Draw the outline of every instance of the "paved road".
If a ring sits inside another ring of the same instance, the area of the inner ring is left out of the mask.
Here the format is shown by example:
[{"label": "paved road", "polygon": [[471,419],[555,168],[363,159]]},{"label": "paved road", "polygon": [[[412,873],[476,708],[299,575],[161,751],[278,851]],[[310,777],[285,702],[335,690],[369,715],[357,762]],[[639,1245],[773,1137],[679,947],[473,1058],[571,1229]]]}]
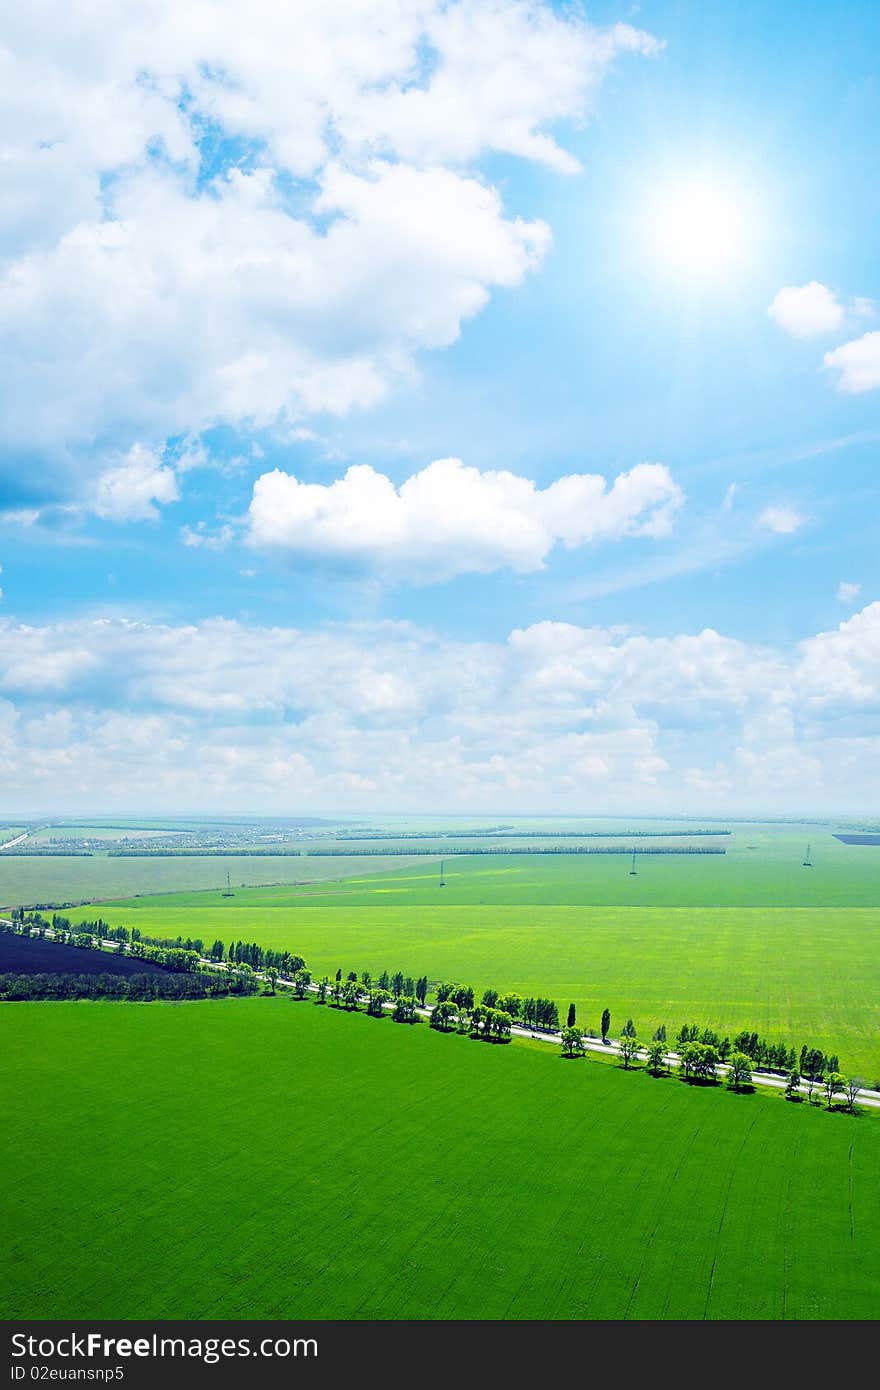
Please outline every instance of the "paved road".
[{"label": "paved road", "polygon": [[[513,1024],[511,1031],[513,1035],[557,1046],[561,1046],[561,1032],[539,1031]],[[754,1070],[752,1083],[774,1089],[785,1089],[786,1079],[777,1074]],[[619,1053],[619,1044],[613,1040],[603,1043],[600,1039],[584,1038],[584,1047],[588,1050],[598,1052],[607,1056]],[[857,1103],[880,1109],[880,1092],[867,1088],[861,1088],[857,1094]],[[219,963],[202,956],[201,961],[205,967],[219,971],[226,969],[226,962]],[[102,949],[117,950],[119,942],[103,938],[100,943]],[[678,1061],[678,1053],[671,1051],[665,1054],[665,1062],[672,1068]],[[416,1008],[416,1013],[425,1020],[431,1017],[431,1008]],[[277,984],[283,988],[292,988],[292,982],[279,977]],[[720,1063],[718,1070],[722,1076],[727,1074],[729,1067]],[[388,1011],[394,1011],[394,1002],[389,1000],[383,1007]],[[640,1060],[646,1060],[647,1052],[641,1049],[637,1055]],[[312,981],[309,987],[311,992],[318,993],[318,985]],[[803,1082],[799,1089],[801,1094],[807,1095],[807,1087]],[[254,972],[258,979],[266,979],[265,972]],[[0,922],[13,926],[11,919],[0,918]],[[821,1085],[817,1083],[815,1090],[821,1093]],[[47,935],[54,935],[49,927]]]},{"label": "paved road", "polygon": [[25,832],[0,846],[0,851],[10,848],[26,840],[29,836],[30,832]]}]

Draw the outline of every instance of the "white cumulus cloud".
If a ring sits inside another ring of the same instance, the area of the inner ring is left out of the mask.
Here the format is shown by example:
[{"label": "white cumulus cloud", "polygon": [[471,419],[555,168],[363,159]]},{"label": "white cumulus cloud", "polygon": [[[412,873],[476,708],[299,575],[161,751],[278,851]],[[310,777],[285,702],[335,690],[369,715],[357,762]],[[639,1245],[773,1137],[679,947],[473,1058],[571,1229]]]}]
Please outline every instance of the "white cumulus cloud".
[{"label": "white cumulus cloud", "polygon": [[[323,809],[571,809],[685,808],[792,812],[873,802],[880,765],[880,603],[873,603],[844,622],[791,648],[762,647],[710,630],[651,637],[629,631],[547,622],[516,630],[504,641],[453,641],[402,622],[303,630],[220,620],[171,627],[123,620],[70,621],[39,627],[0,622],[0,779],[20,808],[45,806],[47,787],[58,809],[124,805],[135,777],[147,810],[182,804],[216,811]],[[141,777],[147,749],[151,777]]]},{"label": "white cumulus cloud", "polygon": [[824,355],[824,367],[838,372],[838,389],[849,394],[858,394],[880,387],[880,331],[875,330],[864,334],[861,338],[850,341]]},{"label": "white cumulus cloud", "polygon": [[578,164],[564,149],[562,123],[585,120],[602,77],[618,54],[656,52],[657,41],[626,24],[599,29],[543,0],[287,0],[253,0],[244,16],[235,0],[68,0],[32,0],[4,16],[4,46],[0,47],[0,406],[5,424],[0,466],[20,481],[23,450],[34,497],[80,495],[94,485],[97,453],[124,452],[135,439],[152,448],[220,423],[300,428],[308,415],[370,407],[412,373],[419,351],[447,347],[498,286],[513,287],[540,265],[551,236],[544,221],[509,212],[479,163],[496,151],[572,173]]},{"label": "white cumulus cloud", "polygon": [[805,285],[783,288],[777,293],[768,309],[770,316],[791,336],[804,339],[816,337],[837,330],[844,321],[844,309],[832,290],[817,281],[812,281]]},{"label": "white cumulus cloud", "polygon": [[522,573],[539,570],[557,542],[570,549],[594,541],[637,535],[657,537],[667,534],[683,495],[665,465],[644,463],[617,477],[610,486],[600,474],[569,474],[541,490],[532,480],[506,471],[481,471],[454,457],[435,461],[396,487],[389,477],[364,464],[351,467],[341,479],[329,484],[305,483],[277,468],[255,480],[249,515],[249,543],[301,556],[365,562],[383,570],[418,578],[445,578],[464,572],[489,572],[506,566]]}]

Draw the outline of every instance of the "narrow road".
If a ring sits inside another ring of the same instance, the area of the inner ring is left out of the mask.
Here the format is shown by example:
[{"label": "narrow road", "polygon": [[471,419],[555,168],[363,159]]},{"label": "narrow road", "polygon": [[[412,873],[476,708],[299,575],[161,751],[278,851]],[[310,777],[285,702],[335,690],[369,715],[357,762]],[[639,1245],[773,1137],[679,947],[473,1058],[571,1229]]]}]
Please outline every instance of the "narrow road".
[{"label": "narrow road", "polygon": [[0,846],[0,852],[21,843],[29,837],[30,832],[25,832]]},{"label": "narrow road", "polygon": [[[561,1032],[536,1031],[514,1023],[511,1028],[512,1035],[561,1047]],[[774,1089],[785,1089],[786,1079],[778,1074],[753,1070],[752,1077],[753,1084]],[[604,1043],[600,1039],[584,1038],[583,1043],[586,1050],[598,1052],[606,1056],[620,1053],[619,1045],[615,1040]],[[880,1091],[862,1087],[857,1094],[857,1103],[880,1109]],[[217,962],[205,957],[200,957],[201,965],[216,971],[225,971],[227,962]],[[115,951],[120,943],[109,939],[98,939],[101,949]],[[669,1051],[664,1055],[664,1061],[671,1069],[679,1060],[677,1052]],[[424,1019],[430,1020],[432,1009],[416,1007],[415,1012]],[[285,989],[293,989],[293,982],[278,976],[277,985]],[[721,1062],[717,1069],[722,1077],[731,1069]],[[647,1051],[641,1048],[636,1055],[639,1060],[647,1060]],[[390,1013],[395,1007],[394,1001],[388,1001],[382,1007]],[[808,1092],[807,1085],[803,1082],[799,1088],[799,1094],[806,1096]],[[309,986],[310,992],[317,994],[319,987],[314,981]],[[15,926],[10,919],[0,918],[0,923],[10,926]],[[255,972],[256,978],[266,981],[265,972]],[[815,1083],[814,1091],[821,1093],[821,1083]],[[46,933],[49,937],[54,935],[50,927]]]}]

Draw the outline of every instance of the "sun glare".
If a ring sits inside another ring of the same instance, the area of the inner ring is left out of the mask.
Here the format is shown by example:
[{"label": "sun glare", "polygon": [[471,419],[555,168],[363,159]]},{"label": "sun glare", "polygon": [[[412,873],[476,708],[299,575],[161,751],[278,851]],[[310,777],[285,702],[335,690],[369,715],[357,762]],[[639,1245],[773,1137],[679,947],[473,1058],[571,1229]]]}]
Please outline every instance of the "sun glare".
[{"label": "sun glare", "polygon": [[737,189],[709,179],[692,179],[682,182],[665,184],[652,201],[648,213],[648,232],[655,256],[667,269],[701,278],[740,266],[751,258],[754,236],[751,213],[746,197]]}]

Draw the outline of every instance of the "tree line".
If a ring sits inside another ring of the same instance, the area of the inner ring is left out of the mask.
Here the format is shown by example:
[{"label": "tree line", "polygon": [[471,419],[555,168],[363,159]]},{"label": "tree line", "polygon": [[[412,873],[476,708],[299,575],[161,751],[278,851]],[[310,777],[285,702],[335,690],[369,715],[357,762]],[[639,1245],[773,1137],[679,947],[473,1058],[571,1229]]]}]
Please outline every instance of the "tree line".
[{"label": "tree line", "polygon": [[166,951],[183,951],[221,963],[225,961],[239,965],[246,964],[254,971],[263,971],[274,967],[282,977],[292,977],[304,964],[303,958],[289,951],[276,951],[253,942],[231,941],[228,947],[218,938],[206,952],[204,939],[179,936],[172,938],[149,936],[136,927],[112,926],[101,917],[73,924],[70,918],[54,912],[50,921],[39,911],[16,908],[12,910],[12,920],[43,937],[50,927],[56,940],[73,944],[85,944],[78,939],[84,937],[116,941],[122,953],[135,956],[144,956],[141,946],[148,946]]},{"label": "tree line", "polygon": [[516,839],[572,839],[585,840],[604,839],[627,840],[653,838],[688,838],[714,836],[730,836],[731,830],[704,829],[673,831],[634,830],[594,832],[566,831],[523,831],[511,826],[500,826],[493,828],[450,832],[422,831],[363,833],[335,836],[336,843],[346,843],[366,841],[405,841],[444,840],[463,839],[501,839],[505,833]]},{"label": "tree line", "polygon": [[746,1055],[757,1069],[786,1074],[796,1069],[805,1077],[812,1076],[817,1079],[828,1071],[839,1071],[839,1057],[834,1054],[826,1055],[821,1049],[806,1043],[802,1045],[799,1052],[793,1047],[781,1042],[773,1043],[761,1038],[757,1032],[746,1029],[740,1031],[732,1039],[728,1036],[720,1037],[717,1031],[692,1024],[683,1024],[676,1035],[679,1044],[697,1041],[716,1048],[722,1063],[735,1051]]},{"label": "tree line", "polygon": [[[631,846],[558,845],[551,846],[494,844],[490,847],[448,845],[444,843],[442,853],[444,857],[494,855],[620,855],[631,856],[634,852],[640,855],[726,855],[726,847],[717,845],[683,846],[644,846],[635,849]],[[412,844],[403,846],[383,845],[378,848],[344,848],[345,857],[398,856],[403,855],[440,857],[440,851]],[[311,849],[298,852],[304,857],[340,857],[339,848]],[[155,851],[112,851],[121,854],[155,854]],[[244,854],[262,855],[268,851],[240,851]],[[223,854],[227,851],[204,851],[203,854]]]},{"label": "tree line", "polygon": [[[445,1033],[453,1031],[495,1042],[510,1040],[513,1022],[520,1021],[551,1030],[558,1026],[558,1008],[554,1001],[542,999],[524,999],[517,993],[487,988],[477,1004],[473,985],[441,980],[435,984],[435,1001],[429,1012],[429,1026]],[[331,1002],[335,1007],[354,1013],[363,1004],[370,1017],[392,1016],[393,1021],[411,1023],[419,1022],[418,1008],[425,1008],[430,983],[426,974],[416,979],[399,970],[392,975],[386,969],[375,979],[369,971],[344,973],[340,966],[333,981],[326,975],[315,986],[315,1004],[322,1005]],[[311,986],[311,976],[303,970],[295,981],[295,994],[302,998]]]},{"label": "tree line", "polygon": [[[0,930],[46,938],[51,926],[53,944],[73,946],[88,951],[101,951],[102,938],[118,941],[114,956],[145,960],[169,974],[125,975],[110,971],[87,975],[69,971],[27,974],[4,972],[7,989],[15,990],[0,997],[5,999],[102,998],[134,999],[215,997],[231,994],[254,994],[260,985],[252,964],[231,952],[224,972],[203,967],[203,942],[179,937],[172,941],[144,937],[136,927],[129,933],[125,927],[113,928],[102,919],[73,925],[69,919],[54,915],[51,924],[39,913],[15,909],[11,926],[0,921]],[[264,970],[274,994],[279,971],[271,965]],[[304,966],[303,958],[287,953],[291,965]],[[160,981],[154,988],[144,985],[143,980]],[[170,977],[186,977],[183,982],[169,983]],[[27,979],[39,982],[28,986]]]},{"label": "tree line", "polygon": [[[835,1055],[827,1056],[819,1049],[802,1046],[799,1059],[794,1048],[763,1043],[758,1034],[743,1030],[732,1040],[728,1037],[720,1039],[714,1030],[684,1023],[677,1034],[677,1072],[684,1081],[693,1084],[717,1085],[719,1067],[726,1067],[728,1088],[738,1092],[752,1089],[753,1069],[779,1070],[786,1075],[785,1098],[793,1103],[802,1100],[801,1085],[805,1084],[808,1103],[813,1104],[814,1093],[825,1096],[828,1109],[832,1109],[837,1096],[843,1096],[848,1110],[854,1112],[858,1093],[865,1083],[861,1078],[844,1076],[839,1070],[839,1060]],[[618,1048],[624,1069],[629,1070],[645,1050],[645,1066],[656,1077],[666,1074],[673,1068],[669,1060],[665,1025],[659,1026],[648,1043],[640,1042],[633,1020],[629,1018],[621,1031]],[[559,1036],[564,1057],[574,1057],[585,1053],[588,1034],[575,1025],[575,1006],[570,1005],[567,1025]],[[610,1012],[606,1007],[602,1017],[602,1039],[605,1043],[610,1025]],[[767,1058],[780,1065],[768,1066]]]},{"label": "tree line", "polygon": [[124,975],[108,973],[85,975],[73,973],[50,973],[19,974],[0,972],[0,1002],[52,1000],[101,999],[146,1002],[154,1000],[186,1000],[251,995],[257,992],[260,984],[254,976],[199,973],[160,973]]}]

